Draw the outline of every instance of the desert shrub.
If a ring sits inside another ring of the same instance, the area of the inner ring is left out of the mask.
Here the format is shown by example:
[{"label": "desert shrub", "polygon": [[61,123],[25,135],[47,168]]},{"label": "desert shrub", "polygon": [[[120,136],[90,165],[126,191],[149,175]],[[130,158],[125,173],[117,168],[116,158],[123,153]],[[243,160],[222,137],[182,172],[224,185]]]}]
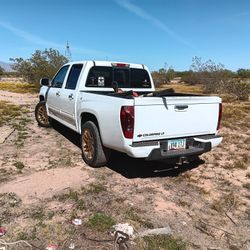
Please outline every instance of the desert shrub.
[{"label": "desert shrub", "polygon": [[182,81],[189,84],[194,85],[202,83],[200,82],[199,73],[197,72],[195,72],[191,70],[190,71],[186,71],[181,77]]},{"label": "desert shrub", "polygon": [[231,79],[223,83],[223,90],[227,93],[231,94],[231,95],[235,96],[236,99],[242,101],[247,101],[249,97],[250,91],[250,84],[249,82],[245,82],[239,79]]},{"label": "desert shrub", "polygon": [[217,64],[210,60],[203,62],[201,58],[199,57],[194,57],[192,60],[192,64],[190,68],[190,71],[187,72],[183,75],[182,80],[190,84],[203,84],[204,86],[204,93],[218,93],[222,88],[224,83],[234,75],[231,71],[224,69],[224,65],[220,63]]},{"label": "desert shrub", "polygon": [[4,70],[0,65],[0,77],[3,75],[4,71]]},{"label": "desert shrub", "polygon": [[33,83],[38,84],[41,77],[47,77],[52,78],[59,68],[69,60],[64,56],[57,50],[51,49],[52,48],[49,49],[45,49],[44,51],[38,50],[35,51],[29,59],[17,58],[12,58],[9,60],[13,61],[13,69],[17,71],[28,83]]},{"label": "desert shrub", "polygon": [[160,69],[158,70],[160,71],[153,71],[152,73],[152,77],[154,81],[155,87],[159,87],[161,84],[165,84],[170,82],[175,76],[175,72],[174,69],[170,68],[166,69],[162,68]]},{"label": "desert shrub", "polygon": [[237,70],[237,75],[241,78],[250,78],[250,69],[243,69],[241,68]]}]

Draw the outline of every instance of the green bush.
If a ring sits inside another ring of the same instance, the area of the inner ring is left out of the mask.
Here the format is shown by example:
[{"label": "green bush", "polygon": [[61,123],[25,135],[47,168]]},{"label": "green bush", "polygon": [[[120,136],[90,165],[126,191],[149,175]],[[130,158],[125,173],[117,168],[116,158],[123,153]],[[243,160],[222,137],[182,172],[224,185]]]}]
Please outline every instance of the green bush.
[{"label": "green bush", "polygon": [[154,236],[146,236],[141,239],[137,240],[137,243],[138,249],[142,249],[159,250],[185,250],[187,249],[186,244],[179,239],[175,239],[173,236],[169,235],[156,235]]},{"label": "green bush", "polygon": [[104,232],[110,229],[111,229],[112,226],[116,224],[116,222],[112,217],[107,215],[103,213],[95,213],[89,220],[88,224],[91,228],[101,232]]},{"label": "green bush", "polygon": [[59,53],[60,52],[51,48],[49,49],[45,49],[44,51],[38,50],[35,51],[29,59],[17,58],[14,59],[12,58],[9,60],[13,61],[13,69],[17,71],[28,83],[33,83],[38,84],[41,78],[44,77],[48,77],[51,79],[60,67],[67,62],[68,62],[68,59]]}]

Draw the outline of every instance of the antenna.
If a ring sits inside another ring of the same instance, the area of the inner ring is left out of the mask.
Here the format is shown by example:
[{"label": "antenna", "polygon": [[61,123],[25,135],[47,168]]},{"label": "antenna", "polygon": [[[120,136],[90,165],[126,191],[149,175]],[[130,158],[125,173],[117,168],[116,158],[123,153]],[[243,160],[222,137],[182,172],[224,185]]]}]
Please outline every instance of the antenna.
[{"label": "antenna", "polygon": [[70,62],[71,60],[71,51],[69,46],[69,42],[67,41],[65,52],[65,56]]}]

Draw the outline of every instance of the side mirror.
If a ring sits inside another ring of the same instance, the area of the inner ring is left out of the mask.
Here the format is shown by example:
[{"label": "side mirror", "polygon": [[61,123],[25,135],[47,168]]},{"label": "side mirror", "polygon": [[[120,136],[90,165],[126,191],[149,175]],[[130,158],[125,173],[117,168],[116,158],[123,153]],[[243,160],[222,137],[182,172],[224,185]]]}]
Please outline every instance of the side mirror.
[{"label": "side mirror", "polygon": [[43,86],[49,86],[50,84],[50,79],[48,78],[41,78],[40,81],[40,85]]}]

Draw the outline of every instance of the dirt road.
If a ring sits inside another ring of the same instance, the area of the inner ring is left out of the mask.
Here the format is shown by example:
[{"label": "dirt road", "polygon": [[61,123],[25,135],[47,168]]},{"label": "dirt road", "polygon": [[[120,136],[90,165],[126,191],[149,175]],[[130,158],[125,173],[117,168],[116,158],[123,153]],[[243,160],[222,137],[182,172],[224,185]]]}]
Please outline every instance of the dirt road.
[{"label": "dirt road", "polygon": [[[52,128],[47,129],[38,127],[34,118],[33,111],[38,98],[34,95],[18,94],[0,91],[0,101],[8,101],[25,109],[22,115],[8,120],[0,129],[0,226],[4,226],[8,230],[4,240],[9,241],[24,239],[43,249],[47,244],[52,243],[60,245],[61,249],[68,249],[69,240],[73,239],[79,249],[113,249],[113,244],[104,241],[98,242],[86,238],[111,239],[105,230],[98,228],[92,219],[97,214],[105,214],[109,221],[128,222],[138,231],[142,231],[148,228],[155,228],[170,226],[174,238],[179,238],[187,245],[187,249],[250,249],[250,201],[249,191],[250,187],[249,148],[249,124],[240,128],[230,127],[224,127],[221,132],[225,136],[223,144],[213,151],[202,156],[199,161],[179,167],[169,165],[165,162],[147,162],[130,158],[122,154],[114,153],[109,163],[105,167],[94,169],[88,166],[83,162],[79,145],[79,136],[75,133],[55,122]],[[77,229],[68,222],[73,218],[81,218],[84,223]],[[143,249],[138,242],[130,245],[130,249]],[[23,246],[16,249],[28,249]]]}]

